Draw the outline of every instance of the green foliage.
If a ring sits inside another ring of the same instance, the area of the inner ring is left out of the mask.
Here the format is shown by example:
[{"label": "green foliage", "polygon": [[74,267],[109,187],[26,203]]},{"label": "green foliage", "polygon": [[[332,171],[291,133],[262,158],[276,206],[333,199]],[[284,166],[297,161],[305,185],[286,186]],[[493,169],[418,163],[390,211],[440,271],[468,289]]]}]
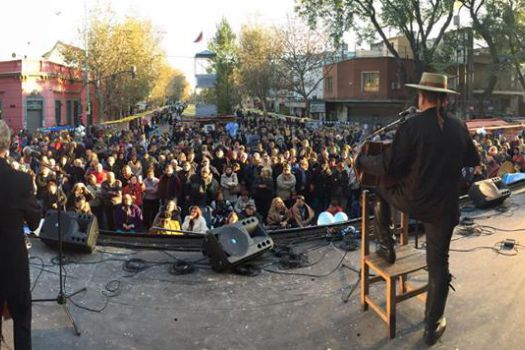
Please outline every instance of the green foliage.
[{"label": "green foliage", "polygon": [[478,25],[484,28],[479,28],[479,32],[487,36],[487,31],[492,37],[492,44],[495,48],[495,52],[499,57],[499,62],[492,67],[493,74],[497,75],[502,71],[510,69],[514,70],[523,89],[525,90],[525,80],[523,68],[522,66],[525,60],[525,48],[524,44],[525,36],[525,0],[489,0],[482,3],[484,7],[479,9],[479,21]]},{"label": "green foliage", "polygon": [[158,77],[149,97],[150,102],[155,105],[160,106],[166,103],[167,100],[180,101],[185,101],[189,98],[190,92],[190,87],[183,73],[177,69],[173,68],[164,62],[159,71]]},{"label": "green foliage", "polygon": [[244,25],[241,30],[239,45],[239,78],[241,86],[246,94],[259,99],[264,110],[266,110],[266,101],[271,90],[277,91],[279,88],[279,77],[277,73],[277,68],[282,51],[282,48],[277,34],[273,29],[259,25]]},{"label": "green foliage", "polygon": [[468,44],[468,42],[463,42],[466,29],[459,32],[457,30],[445,33],[441,45],[436,50],[431,65],[434,71],[442,73],[446,73],[452,69],[456,70],[458,63],[462,65],[464,54],[462,48]]},{"label": "green foliage", "polygon": [[[87,34],[88,40],[90,83],[96,85],[96,97],[102,119],[107,117],[111,118],[131,113],[136,103],[147,99],[156,83],[165,61],[165,55],[160,46],[160,38],[150,21],[129,17],[125,18],[122,22],[115,22],[113,12],[105,10],[98,10],[91,17],[86,33],[82,33],[83,37]],[[84,51],[66,48],[62,54],[71,65],[84,68],[86,59]],[[130,73],[131,66],[136,66],[136,76],[133,80]]]},{"label": "green foliage", "polygon": [[306,19],[311,28],[316,28],[320,23],[323,28],[330,36],[332,40],[332,44],[337,48],[340,48],[342,44],[343,34],[354,27],[355,14],[353,6],[349,6],[349,2],[345,0],[337,0],[333,1],[329,0],[296,0],[295,10],[301,17]]},{"label": "green foliage", "polygon": [[525,79],[522,72],[521,66],[523,61],[520,56],[523,51],[522,44],[524,36],[523,26],[524,0],[459,0],[468,11],[472,21],[472,27],[475,32],[477,38],[485,42],[490,60],[490,64],[486,65],[485,72],[478,72],[484,74],[486,78],[483,94],[479,94],[479,109],[483,112],[484,105],[484,101],[490,97],[502,73],[512,64],[523,88],[525,88]]},{"label": "green foliage", "polygon": [[385,30],[392,29],[407,38],[416,63],[417,77],[429,66],[432,61],[434,53],[452,19],[455,0],[437,0],[429,1],[407,0],[298,0],[296,9],[300,15],[308,19],[310,25],[324,24],[329,23],[328,27],[332,29],[332,35],[336,38],[340,38],[343,32],[351,28],[363,39],[371,40],[382,40],[392,55],[398,59],[402,58],[400,54],[390,42]]},{"label": "green foliage", "polygon": [[[236,81],[236,75],[238,67],[238,49],[236,41],[236,36],[232,30],[227,20],[223,18],[217,27],[217,30],[213,39],[208,45],[209,50],[217,54],[212,60],[212,67],[217,76],[216,85],[214,91],[214,101],[217,105],[218,109],[218,113],[223,115],[232,114],[234,108],[240,101],[240,95],[238,85]],[[211,99],[208,95],[207,99]]]}]

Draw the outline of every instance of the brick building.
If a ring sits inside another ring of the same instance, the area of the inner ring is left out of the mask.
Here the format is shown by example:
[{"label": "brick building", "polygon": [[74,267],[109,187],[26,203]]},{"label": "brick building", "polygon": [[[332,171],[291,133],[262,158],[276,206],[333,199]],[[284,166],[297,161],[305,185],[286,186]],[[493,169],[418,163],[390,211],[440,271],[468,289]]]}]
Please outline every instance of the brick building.
[{"label": "brick building", "polygon": [[[26,59],[20,59],[0,62],[0,117],[6,121],[13,130],[26,129],[33,131],[39,128],[61,125],[77,125],[81,122],[85,124],[94,123],[98,121],[97,107],[92,104],[92,114],[88,121],[86,110],[86,89],[83,72],[74,69],[63,64],[53,62],[46,57],[34,60]],[[92,97],[94,95],[94,87],[90,85]],[[53,50],[48,53],[50,57],[54,55]]]},{"label": "brick building", "polygon": [[[400,70],[399,61],[392,57],[381,54],[380,56],[362,55],[324,67],[329,72],[324,82],[324,98],[326,102],[326,108],[327,120],[337,120],[373,123],[378,122],[386,122],[395,118],[396,114],[407,107],[414,104],[415,93],[405,87],[400,78]],[[404,58],[401,62],[405,67],[408,74],[407,81],[411,81],[411,75],[414,75],[414,65],[412,60]]]}]

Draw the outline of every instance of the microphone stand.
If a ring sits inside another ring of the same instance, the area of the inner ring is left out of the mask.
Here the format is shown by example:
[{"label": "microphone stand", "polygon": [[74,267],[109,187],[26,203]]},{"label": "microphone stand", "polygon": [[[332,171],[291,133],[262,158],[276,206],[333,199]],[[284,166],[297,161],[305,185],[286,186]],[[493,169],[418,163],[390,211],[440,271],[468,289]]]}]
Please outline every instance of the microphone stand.
[{"label": "microphone stand", "polygon": [[363,141],[360,142],[360,146],[369,141],[376,136],[381,134],[386,131],[394,128],[401,124],[403,124],[407,119],[408,115],[403,115],[403,116],[387,125],[381,128],[366,136]]},{"label": "microphone stand", "polygon": [[59,272],[59,290],[58,295],[54,298],[33,299],[32,303],[41,302],[55,302],[59,305],[61,305],[77,336],[82,335],[68,308],[68,299],[80,293],[84,292],[88,289],[85,287],[68,295],[65,291],[65,280],[63,274],[64,267],[63,260],[63,235],[61,221],[62,206],[60,202],[60,193],[62,192],[62,188],[64,172],[61,170],[53,169],[48,165],[40,161],[38,161],[40,165],[56,172],[57,180],[57,191],[56,195],[57,211],[58,244]]},{"label": "microphone stand", "polygon": [[357,149],[356,156],[361,152],[362,147],[376,136],[381,134],[386,131],[394,128],[403,123],[407,121],[409,117],[418,111],[413,106],[399,113],[396,117],[400,117],[400,118],[381,128],[366,136],[359,142],[355,142],[352,146],[352,150]]}]

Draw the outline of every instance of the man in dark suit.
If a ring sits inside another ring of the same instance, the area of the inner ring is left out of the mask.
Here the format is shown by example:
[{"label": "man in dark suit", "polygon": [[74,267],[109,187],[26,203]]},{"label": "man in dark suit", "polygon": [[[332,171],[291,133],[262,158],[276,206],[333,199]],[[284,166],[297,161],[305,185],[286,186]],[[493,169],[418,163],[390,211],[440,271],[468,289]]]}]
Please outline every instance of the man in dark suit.
[{"label": "man in dark suit", "polygon": [[[0,120],[0,242],[0,310],[6,302],[14,323],[14,338],[15,350],[31,349],[31,300],[29,266],[28,254],[25,242],[23,227],[25,221],[31,230],[35,230],[38,226],[41,215],[41,209],[35,198],[35,189],[30,175],[14,170],[8,165],[6,158],[10,143],[10,130],[6,123]],[[0,318],[0,332],[1,330],[1,316]]]}]

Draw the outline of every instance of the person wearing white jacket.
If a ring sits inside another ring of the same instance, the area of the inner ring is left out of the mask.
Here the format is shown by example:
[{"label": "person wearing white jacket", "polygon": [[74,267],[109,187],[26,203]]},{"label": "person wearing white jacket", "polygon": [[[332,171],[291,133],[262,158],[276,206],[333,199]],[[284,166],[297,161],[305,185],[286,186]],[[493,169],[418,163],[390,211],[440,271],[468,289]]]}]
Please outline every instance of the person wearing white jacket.
[{"label": "person wearing white jacket", "polygon": [[234,204],[237,200],[238,186],[239,184],[237,174],[233,172],[232,166],[226,165],[225,172],[221,175],[220,184],[224,197],[224,199]]},{"label": "person wearing white jacket", "polygon": [[186,216],[182,225],[182,231],[188,231],[196,233],[207,233],[208,229],[206,222],[202,214],[201,209],[197,206],[191,206],[190,209],[190,214]]}]

